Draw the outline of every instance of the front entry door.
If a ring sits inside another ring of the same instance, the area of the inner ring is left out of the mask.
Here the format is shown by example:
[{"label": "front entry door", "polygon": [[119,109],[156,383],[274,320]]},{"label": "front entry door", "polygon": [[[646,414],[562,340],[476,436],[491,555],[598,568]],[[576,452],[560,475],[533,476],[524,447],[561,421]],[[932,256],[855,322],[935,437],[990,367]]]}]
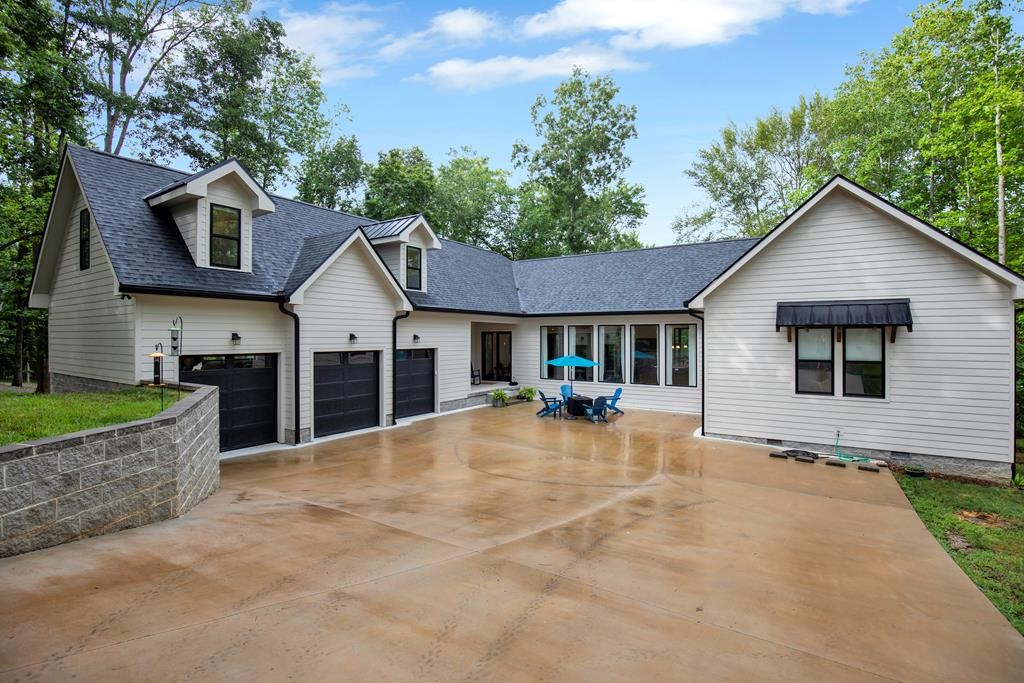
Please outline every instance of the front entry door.
[{"label": "front entry door", "polygon": [[481,375],[483,380],[490,381],[511,381],[512,377],[511,360],[511,332],[492,332],[482,332],[481,355]]}]

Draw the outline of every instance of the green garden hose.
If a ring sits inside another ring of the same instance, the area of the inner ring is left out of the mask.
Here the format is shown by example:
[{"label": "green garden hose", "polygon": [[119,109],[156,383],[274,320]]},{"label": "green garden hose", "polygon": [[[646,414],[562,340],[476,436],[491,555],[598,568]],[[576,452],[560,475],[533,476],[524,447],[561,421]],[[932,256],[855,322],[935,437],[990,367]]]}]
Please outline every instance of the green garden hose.
[{"label": "green garden hose", "polygon": [[840,430],[836,430],[836,434],[834,446],[834,455],[836,458],[845,462],[850,462],[865,463],[870,462],[870,458],[843,453],[840,451],[839,444],[841,434]]}]

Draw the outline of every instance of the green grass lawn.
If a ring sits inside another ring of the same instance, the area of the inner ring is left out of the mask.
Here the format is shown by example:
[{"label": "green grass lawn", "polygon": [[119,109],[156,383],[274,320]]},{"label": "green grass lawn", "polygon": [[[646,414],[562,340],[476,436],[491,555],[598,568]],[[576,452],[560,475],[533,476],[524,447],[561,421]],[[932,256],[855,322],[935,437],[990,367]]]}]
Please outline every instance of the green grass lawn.
[{"label": "green grass lawn", "polygon": [[917,479],[898,474],[897,479],[911,503],[929,530],[963,570],[1018,630],[1024,635],[1024,491],[1008,487],[984,486],[937,479]]},{"label": "green grass lawn", "polygon": [[[46,395],[0,392],[0,445],[73,432],[151,417],[161,411],[160,390],[151,388],[138,387],[122,391],[105,393],[55,394]],[[170,406],[176,400],[177,392],[172,390],[164,390],[164,407]]]}]

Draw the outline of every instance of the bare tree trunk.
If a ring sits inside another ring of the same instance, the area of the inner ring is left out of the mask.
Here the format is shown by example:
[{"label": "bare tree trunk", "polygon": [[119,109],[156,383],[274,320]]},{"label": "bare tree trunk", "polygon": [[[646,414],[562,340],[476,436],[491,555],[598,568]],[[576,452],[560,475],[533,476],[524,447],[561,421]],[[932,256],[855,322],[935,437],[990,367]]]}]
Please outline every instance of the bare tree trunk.
[{"label": "bare tree trunk", "polygon": [[45,323],[37,326],[36,337],[36,380],[37,384],[36,393],[42,394],[46,394],[50,393],[50,386],[48,364],[48,331]]},{"label": "bare tree trunk", "polygon": [[[1005,176],[1001,135],[1000,72],[1001,31],[997,23],[993,66],[995,93],[997,100],[994,118],[995,132],[996,162],[998,171],[997,182],[997,211],[998,233],[998,261],[1002,264],[1006,264],[1006,220],[1005,197]],[[997,6],[997,10],[1001,16],[1001,2]]]},{"label": "bare tree trunk", "polygon": [[15,355],[12,381],[10,386],[19,387],[23,386],[24,380],[23,376],[24,360],[24,314],[23,310],[19,308],[16,318],[16,324],[14,344],[15,348]]}]

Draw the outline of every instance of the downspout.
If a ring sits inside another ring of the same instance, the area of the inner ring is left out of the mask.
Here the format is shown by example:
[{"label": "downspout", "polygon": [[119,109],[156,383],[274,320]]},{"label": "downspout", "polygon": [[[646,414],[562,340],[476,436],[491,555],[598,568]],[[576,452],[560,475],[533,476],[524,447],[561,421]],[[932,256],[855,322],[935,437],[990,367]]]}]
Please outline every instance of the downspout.
[{"label": "downspout", "polygon": [[299,317],[296,313],[285,308],[285,299],[283,298],[278,301],[279,311],[293,319],[294,331],[293,358],[293,392],[294,414],[293,422],[294,430],[294,440],[296,445],[301,444],[300,411],[300,321]]},{"label": "downspout", "polygon": [[701,321],[700,330],[700,338],[701,342],[700,353],[700,374],[701,396],[701,436],[705,436],[705,386],[706,382],[705,377],[705,327],[703,315],[690,311],[689,315],[696,318]]},{"label": "downspout", "polygon": [[407,318],[411,315],[411,311],[406,311],[401,314],[394,317],[392,324],[392,422],[393,425],[397,425],[397,398],[398,394],[397,383],[397,326],[399,320]]}]

